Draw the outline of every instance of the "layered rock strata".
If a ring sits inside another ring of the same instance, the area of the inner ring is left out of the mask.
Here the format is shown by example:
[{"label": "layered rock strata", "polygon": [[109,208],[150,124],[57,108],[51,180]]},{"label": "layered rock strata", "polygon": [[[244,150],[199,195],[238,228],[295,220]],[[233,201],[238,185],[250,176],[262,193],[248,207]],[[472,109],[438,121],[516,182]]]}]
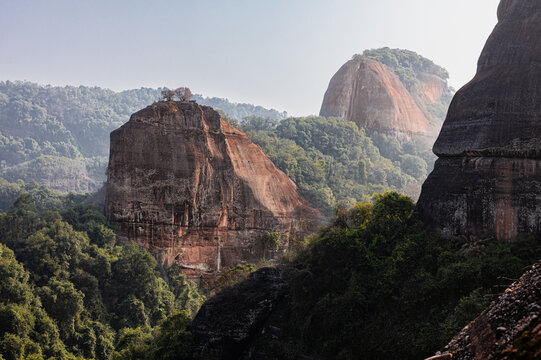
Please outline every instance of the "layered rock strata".
[{"label": "layered rock strata", "polygon": [[[296,186],[284,173],[277,169],[268,157],[242,133],[220,118],[219,114],[211,108],[191,102],[158,102],[132,115],[129,122],[111,133],[111,146],[106,189],[106,212],[109,220],[116,226],[121,237],[132,240],[152,250],[164,264],[178,263],[192,280],[205,274],[211,276],[226,268],[245,262],[255,261],[262,256],[267,258],[277,255],[269,250],[288,249],[297,234],[299,238],[322,219],[320,213],[309,206],[297,193]],[[265,232],[279,232],[283,234],[278,244],[266,244]]]},{"label": "layered rock strata", "polygon": [[541,33],[541,2],[534,0],[502,0],[498,10],[498,23],[488,40],[479,60],[476,77],[455,95],[440,134],[433,148],[435,154],[439,157],[432,172],[424,184],[418,204],[422,216],[430,223],[440,229],[448,236],[462,235],[485,238],[494,237],[500,240],[512,240],[521,234],[539,232],[541,227],[541,123],[538,119],[541,115],[541,44],[538,40]]}]

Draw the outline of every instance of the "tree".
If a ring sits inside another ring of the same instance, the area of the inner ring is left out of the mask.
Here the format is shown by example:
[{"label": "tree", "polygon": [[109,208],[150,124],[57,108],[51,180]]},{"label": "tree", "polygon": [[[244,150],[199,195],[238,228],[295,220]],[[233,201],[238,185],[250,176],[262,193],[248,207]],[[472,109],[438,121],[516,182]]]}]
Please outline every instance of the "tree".
[{"label": "tree", "polygon": [[166,101],[171,101],[172,99],[175,95],[175,91],[171,90],[164,90],[161,92],[162,98]]},{"label": "tree", "polygon": [[191,99],[193,95],[191,91],[188,87],[180,87],[176,89],[175,88],[174,93],[180,101],[187,101]]}]

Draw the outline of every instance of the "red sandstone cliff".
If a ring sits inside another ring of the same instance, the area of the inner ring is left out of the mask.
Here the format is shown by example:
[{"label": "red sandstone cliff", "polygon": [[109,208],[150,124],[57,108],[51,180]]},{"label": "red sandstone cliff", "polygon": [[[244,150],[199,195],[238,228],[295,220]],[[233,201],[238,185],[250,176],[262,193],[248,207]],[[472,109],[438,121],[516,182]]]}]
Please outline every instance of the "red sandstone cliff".
[{"label": "red sandstone cliff", "polygon": [[432,74],[422,73],[417,73],[418,88],[414,91],[410,92],[395,73],[385,65],[375,60],[360,56],[353,59],[344,64],[332,78],[323,100],[320,115],[341,117],[346,120],[355,122],[358,126],[369,131],[380,132],[393,135],[400,139],[410,139],[414,137],[424,139],[428,142],[433,141],[436,137],[443,118],[435,118],[430,112],[432,106],[441,102],[443,98],[449,91],[446,80]]},{"label": "red sandstone cliff", "polygon": [[106,209],[108,218],[118,229],[120,235],[150,249],[166,264],[179,263],[192,278],[216,273],[223,269],[248,261],[255,261],[258,256],[258,242],[266,231],[277,231],[284,234],[282,248],[287,248],[295,234],[303,234],[315,222],[321,221],[321,214],[306,204],[297,192],[296,186],[284,173],[277,169],[268,157],[242,133],[221,119],[218,113],[211,108],[191,102],[159,102],[132,115],[129,122],[111,133],[111,145],[106,194]]},{"label": "red sandstone cliff", "polygon": [[502,0],[498,10],[498,23],[488,40],[479,59],[477,73],[474,79],[456,93],[439,136],[434,146],[434,152],[439,157],[432,172],[424,184],[418,204],[420,212],[427,222],[442,230],[444,234],[451,236],[464,235],[468,237],[494,238],[506,241],[515,239],[521,234],[541,233],[541,182],[541,121],[541,68],[538,63],[541,58],[541,3],[537,0]]}]

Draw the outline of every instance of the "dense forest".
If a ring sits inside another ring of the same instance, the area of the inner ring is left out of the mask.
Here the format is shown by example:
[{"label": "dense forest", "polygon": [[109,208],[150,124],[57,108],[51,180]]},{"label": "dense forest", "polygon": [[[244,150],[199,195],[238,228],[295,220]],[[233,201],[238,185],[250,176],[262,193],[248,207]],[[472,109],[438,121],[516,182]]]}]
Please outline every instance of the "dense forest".
[{"label": "dense forest", "polygon": [[[302,249],[284,259],[279,275],[272,280],[259,281],[267,269],[263,269],[247,282],[224,290],[208,309],[195,319],[195,325],[209,310],[212,315],[203,322],[203,327],[212,322],[212,329],[227,329],[233,319],[249,319],[249,314],[258,312],[265,301],[274,303],[263,324],[253,322],[252,332],[244,348],[240,341],[235,343],[239,348],[220,348],[226,358],[249,353],[257,359],[382,359],[424,359],[442,349],[465,325],[476,317],[530,266],[541,257],[541,244],[536,237],[521,238],[512,243],[498,243],[491,240],[472,242],[465,238],[445,239],[438,234],[427,230],[419,218],[412,199],[394,192],[375,195],[372,201],[359,203],[348,209],[338,208],[331,224],[306,240]],[[225,333],[223,343],[235,340]],[[237,303],[244,306],[236,308],[230,305]],[[540,343],[531,342],[538,348]]]},{"label": "dense forest", "polygon": [[[23,192],[6,212],[0,214],[0,358],[8,360],[29,359],[133,359],[142,354],[154,358],[173,359],[175,354],[188,350],[191,338],[185,329],[205,298],[195,285],[187,280],[177,267],[165,269],[159,267],[154,257],[146,250],[133,243],[118,243],[114,231],[108,227],[105,217],[101,210],[84,202],[85,196],[59,196],[41,185]],[[186,338],[181,345],[177,344],[180,338]],[[0,186],[5,193],[6,182]],[[175,336],[176,343],[169,340]]]},{"label": "dense forest", "polygon": [[422,359],[440,349],[464,326],[475,317],[528,267],[541,257],[541,243],[534,237],[520,239],[513,243],[478,242],[472,243],[460,238],[450,240],[441,238],[438,234],[427,231],[417,215],[414,204],[408,197],[392,192],[375,196],[373,202],[357,204],[349,209],[338,209],[332,224],[313,237],[292,263],[290,299],[288,309],[291,319],[285,326],[293,338],[298,340],[303,351],[340,359]]},{"label": "dense forest", "polygon": [[409,141],[400,142],[393,137],[382,134],[373,134],[369,136],[353,122],[346,122],[338,118],[311,117],[295,118],[288,118],[278,122],[265,118],[252,116],[244,119],[238,126],[270,157],[272,161],[296,183],[301,193],[315,206],[328,215],[332,215],[335,205],[351,206],[359,201],[368,201],[373,194],[389,190],[398,190],[416,198],[420,189],[420,185],[432,168],[435,157],[428,147]]},{"label": "dense forest", "polygon": [[[127,121],[131,114],[159,100],[161,89],[142,88],[117,92],[96,87],[74,86],[61,87],[43,86],[28,82],[7,82],[0,82],[0,176],[14,182],[21,179],[27,182],[33,180],[59,191],[75,191],[84,192],[97,190],[104,182],[109,150],[109,133]],[[284,119],[288,114],[252,105],[232,103],[225,99],[204,97],[196,94],[194,98],[200,103],[216,107],[237,118],[253,115],[266,117],[276,120]]]},{"label": "dense forest", "polygon": [[[269,353],[284,359],[294,359],[299,353],[338,359],[389,358],[420,359],[441,347],[463,326],[477,315],[499,292],[541,256],[541,244],[533,238],[525,238],[513,243],[467,243],[460,239],[444,242],[437,234],[427,231],[417,216],[414,204],[409,198],[394,192],[388,192],[348,208],[337,206],[332,223],[307,239],[301,250],[284,258],[287,274],[287,295],[271,321],[283,330],[281,337],[265,339]],[[59,195],[43,186],[4,183],[0,184],[1,194],[19,194],[7,212],[0,214],[0,353],[4,359],[177,359],[190,358],[192,338],[189,324],[205,298],[196,285],[186,280],[177,266],[164,270],[148,251],[132,243],[120,244],[109,227],[101,210],[87,203],[84,195]],[[228,291],[257,267],[246,265],[227,270],[217,281],[215,291]],[[234,316],[234,309],[223,316]]]}]

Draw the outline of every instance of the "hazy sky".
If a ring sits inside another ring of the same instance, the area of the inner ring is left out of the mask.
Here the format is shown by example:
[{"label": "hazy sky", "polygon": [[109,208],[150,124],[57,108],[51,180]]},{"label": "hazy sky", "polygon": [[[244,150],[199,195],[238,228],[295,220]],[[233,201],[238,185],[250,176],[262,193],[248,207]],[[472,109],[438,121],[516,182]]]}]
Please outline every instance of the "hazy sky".
[{"label": "hazy sky", "polygon": [[342,64],[366,48],[393,47],[413,50],[447,68],[451,75],[450,84],[457,88],[469,81],[475,72],[477,59],[488,36],[496,23],[496,11],[499,0],[182,0],[0,0],[0,80],[26,80],[43,84],[62,85],[94,85],[118,90],[132,88],[165,86],[169,87],[188,86],[195,92],[210,96],[224,97],[236,102],[247,102],[287,111],[295,115],[317,114],[329,80]]}]

